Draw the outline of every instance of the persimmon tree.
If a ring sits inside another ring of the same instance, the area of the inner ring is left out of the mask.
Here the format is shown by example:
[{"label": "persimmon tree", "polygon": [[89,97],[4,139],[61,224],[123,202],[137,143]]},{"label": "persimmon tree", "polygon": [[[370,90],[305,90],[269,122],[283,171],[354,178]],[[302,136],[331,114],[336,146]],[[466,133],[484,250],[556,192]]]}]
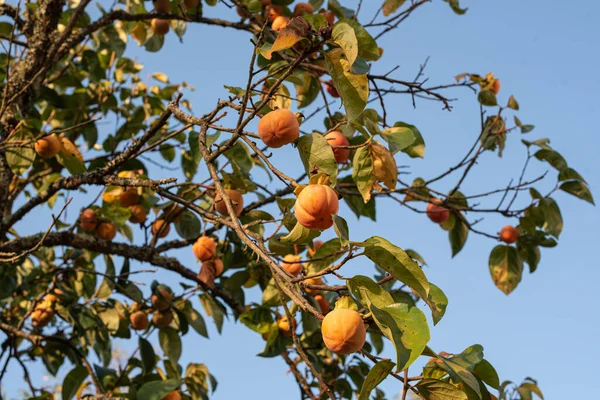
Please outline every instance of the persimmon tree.
[{"label": "persimmon tree", "polygon": [[[54,394],[30,378],[29,368],[37,362],[53,375],[64,376],[61,399],[206,399],[217,384],[202,360],[180,365],[182,335],[207,335],[205,316],[223,330],[225,321],[242,324],[266,341],[260,357],[282,357],[295,377],[302,399],[385,398],[378,385],[387,375],[397,379],[402,398],[445,399],[530,399],[543,394],[530,377],[521,384],[502,383],[480,345],[444,352],[427,347],[432,328],[444,315],[448,301],[442,289],[427,279],[421,254],[381,237],[364,237],[349,230],[348,219],[376,219],[376,204],[396,202],[399,212],[419,212],[448,233],[451,256],[463,250],[470,234],[489,238],[489,268],[493,283],[507,295],[519,285],[526,265],[533,274],[540,262],[543,248],[556,246],[563,224],[556,196],[562,191],[594,204],[586,182],[545,139],[530,139],[533,126],[520,121],[518,102],[492,73],[464,73],[445,83],[432,84],[425,78],[426,62],[416,74],[377,68],[383,50],[376,44],[422,7],[448,7],[457,14],[466,13],[457,0],[381,0],[375,15],[366,15],[359,0],[351,9],[335,0],[294,3],[290,0],[198,0],[116,1],[110,9],[90,1],[42,0],[1,5],[0,206],[0,326],[3,336],[0,357],[0,383],[9,365],[23,370],[23,387],[31,399],[50,399]],[[142,81],[142,64],[125,56],[126,46],[140,46],[157,53],[173,35],[184,40],[188,23],[240,31],[239,57],[249,66],[241,88],[224,81],[211,109],[194,109],[185,97],[190,85],[172,83],[163,73],[152,73],[153,83]],[[409,96],[416,107],[423,99],[439,103],[442,112],[451,111],[450,89],[478,99],[481,124],[455,165],[439,166],[440,174],[404,181],[398,163],[410,169],[412,158],[426,158],[427,133],[385,106],[391,96]],[[465,192],[462,185],[486,153],[523,152],[525,160],[520,175],[474,193]],[[123,340],[136,350],[117,369],[109,368],[114,342]],[[282,151],[301,160],[303,171],[274,163],[270,155]],[[198,267],[185,265],[169,253],[184,248],[199,261]],[[347,276],[344,266],[357,262],[374,266],[363,275]],[[527,166],[536,161],[548,163],[551,173],[530,177]],[[156,179],[157,163],[182,171],[172,178]],[[39,228],[34,213],[48,207],[53,223]],[[505,228],[480,223],[487,215],[506,217]],[[164,273],[179,277],[180,287],[159,284]],[[202,11],[217,5],[224,18],[206,18]],[[508,136],[523,135],[522,146],[505,147]],[[250,302],[244,292],[258,286],[263,297]],[[422,370],[408,370],[419,356],[429,359]],[[379,356],[386,345],[395,348],[393,360]],[[273,179],[256,180],[252,174],[259,169]],[[555,182],[546,193],[538,185],[542,180]],[[101,126],[107,120],[117,121],[114,131]],[[158,348],[149,344],[158,336]]]}]

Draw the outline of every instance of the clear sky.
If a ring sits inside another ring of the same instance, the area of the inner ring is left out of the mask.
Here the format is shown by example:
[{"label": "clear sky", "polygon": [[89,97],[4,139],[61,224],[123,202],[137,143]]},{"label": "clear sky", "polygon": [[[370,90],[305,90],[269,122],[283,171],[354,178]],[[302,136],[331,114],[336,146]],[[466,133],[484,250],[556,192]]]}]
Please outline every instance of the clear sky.
[{"label": "clear sky", "polygon": [[[533,276],[526,272],[519,287],[508,297],[494,287],[486,264],[494,241],[471,235],[464,250],[452,260],[446,233],[421,216],[390,202],[378,202],[379,223],[356,219],[345,206],[340,213],[349,221],[351,238],[358,241],[373,235],[384,236],[397,245],[418,250],[428,262],[427,277],[443,289],[450,300],[446,316],[431,332],[430,346],[437,351],[459,352],[476,342],[484,346],[486,358],[497,368],[501,378],[519,381],[528,375],[538,379],[547,399],[587,398],[596,374],[589,364],[600,355],[595,342],[599,336],[597,287],[600,275],[598,256],[600,210],[563,193],[556,194],[566,225],[556,249],[544,249],[540,266]],[[395,77],[410,80],[426,57],[431,57],[426,73],[432,83],[449,83],[459,72],[494,73],[503,81],[499,99],[503,104],[512,93],[521,105],[520,120],[537,126],[525,139],[549,137],[552,144],[589,183],[598,201],[600,182],[598,151],[600,144],[597,125],[599,81],[597,77],[600,3],[590,0],[568,3],[537,0],[460,1],[469,10],[465,16],[456,16],[442,0],[436,0],[420,9],[397,30],[383,37],[379,44],[386,50],[382,59],[374,64],[373,73],[384,73],[399,64]],[[131,42],[128,53],[145,65],[146,73],[162,71],[174,82],[185,80],[197,88],[190,96],[196,115],[212,109],[218,97],[226,97],[223,85],[243,86],[251,50],[247,33],[212,27],[190,25],[182,45],[171,32],[161,53],[147,53]],[[204,362],[220,382],[214,400],[240,398],[269,400],[296,398],[298,389],[283,360],[256,357],[265,343],[259,336],[238,323],[226,322],[221,336],[207,318],[211,336],[210,342],[191,331],[184,339],[183,362]],[[411,177],[432,177],[459,160],[478,133],[478,106],[467,89],[450,93],[460,98],[452,112],[443,111],[439,103],[419,101],[415,110],[408,97],[387,97],[388,119],[416,124],[426,139],[427,148],[425,160],[413,160],[399,154],[397,163],[410,165]],[[503,159],[487,153],[464,184],[465,193],[503,187],[519,173],[526,154],[519,133],[510,134]],[[275,151],[274,162],[295,176],[299,168],[296,149],[289,147]],[[342,270],[347,277],[354,273],[371,274],[375,268],[363,260]],[[480,224],[481,229],[496,233],[504,224],[518,222],[490,217]],[[362,19],[371,17],[381,0],[366,0],[361,11]],[[190,249],[172,252],[190,267],[197,268]],[[398,382],[388,378],[381,386],[391,397],[402,389]],[[235,14],[221,5],[215,9],[205,7],[205,16]],[[162,271],[152,278],[176,285],[177,278]],[[531,179],[548,169],[536,161],[527,176]],[[22,382],[19,368],[10,369],[11,382]],[[457,182],[453,176],[437,188],[447,190]],[[174,172],[151,169],[155,176],[172,176]],[[39,231],[39,226],[21,225],[22,232]],[[322,129],[322,117],[313,119],[311,127]],[[550,170],[546,190],[554,183],[555,172]],[[39,208],[36,215],[47,218],[47,209]],[[385,353],[392,357],[392,345],[387,341]],[[5,391],[13,395],[17,387],[5,387]],[[419,374],[420,361],[410,371]],[[356,2],[342,2],[353,8]]]}]

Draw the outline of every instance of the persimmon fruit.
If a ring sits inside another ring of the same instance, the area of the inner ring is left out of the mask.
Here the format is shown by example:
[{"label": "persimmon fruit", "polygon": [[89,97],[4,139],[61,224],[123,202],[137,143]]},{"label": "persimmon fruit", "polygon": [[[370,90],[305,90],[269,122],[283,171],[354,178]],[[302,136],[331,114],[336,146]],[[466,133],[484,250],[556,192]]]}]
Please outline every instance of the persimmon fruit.
[{"label": "persimmon fruit", "polygon": [[206,236],[201,236],[194,244],[192,247],[192,250],[195,256],[199,261],[203,262],[213,258],[216,253],[217,244],[213,238]]},{"label": "persimmon fruit", "polygon": [[155,35],[163,36],[166,35],[169,31],[170,27],[169,26],[169,21],[164,19],[161,19],[155,18],[151,20],[151,27]]},{"label": "persimmon fruit", "polygon": [[500,238],[504,243],[511,244],[516,242],[519,236],[519,233],[518,229],[512,226],[508,225],[506,225],[501,229],[500,234]]},{"label": "persimmon fruit", "polygon": [[117,231],[117,228],[115,224],[108,222],[101,222],[97,227],[95,232],[98,237],[102,239],[107,240],[109,241],[114,239],[116,235]]},{"label": "persimmon fruit", "polygon": [[336,192],[330,187],[326,185],[315,184],[305,187],[298,196],[294,207],[295,215],[299,223],[306,228],[322,230],[330,228],[333,224],[332,214],[337,214],[339,207],[339,202]]},{"label": "persimmon fruit", "polygon": [[93,231],[97,228],[98,222],[96,218],[95,211],[92,209],[87,209],[82,212],[82,213],[80,217],[80,224],[79,224],[81,228],[82,229],[89,232],[89,231]]},{"label": "persimmon fruit", "polygon": [[167,222],[163,219],[158,219],[153,222],[151,231],[154,236],[158,236],[158,238],[163,238],[167,236],[170,230],[170,226],[168,222]]},{"label": "persimmon fruit", "polygon": [[[230,189],[225,189],[224,192],[230,199],[236,216],[239,217],[243,209],[244,205],[242,194],[238,190]],[[215,210],[223,215],[229,215],[226,205],[221,196],[217,193],[215,197]]]},{"label": "persimmon fruit", "polygon": [[303,268],[302,263],[299,262],[301,257],[293,254],[289,254],[285,256],[281,265],[284,270],[293,276],[297,276],[301,272]]},{"label": "persimmon fruit", "polygon": [[61,143],[59,139],[55,134],[51,134],[40,139],[35,142],[34,148],[37,154],[44,159],[48,159],[53,157],[58,154],[61,148]]},{"label": "persimmon fruit", "polygon": [[432,222],[440,224],[448,220],[450,214],[448,209],[438,204],[430,203],[427,207],[426,211],[427,215]]},{"label": "persimmon fruit", "polygon": [[258,124],[258,134],[260,138],[268,147],[275,148],[279,148],[285,145],[293,142],[298,138],[300,129],[298,121],[295,115],[288,109],[277,109],[279,110],[272,111],[262,117]]},{"label": "persimmon fruit", "polygon": [[149,326],[149,321],[148,317],[146,313],[142,311],[137,311],[129,315],[130,323],[131,325],[134,330],[146,330]]},{"label": "persimmon fruit", "polygon": [[359,313],[351,309],[337,308],[327,314],[322,322],[321,330],[324,343],[328,349],[338,354],[350,354],[358,351],[363,347],[366,337],[366,330],[362,319]]},{"label": "persimmon fruit", "polygon": [[348,160],[350,153],[350,149],[346,148],[339,148],[334,146],[349,146],[349,141],[341,132],[337,131],[333,131],[326,134],[325,138],[329,144],[332,148],[336,162],[339,164],[346,162]]}]

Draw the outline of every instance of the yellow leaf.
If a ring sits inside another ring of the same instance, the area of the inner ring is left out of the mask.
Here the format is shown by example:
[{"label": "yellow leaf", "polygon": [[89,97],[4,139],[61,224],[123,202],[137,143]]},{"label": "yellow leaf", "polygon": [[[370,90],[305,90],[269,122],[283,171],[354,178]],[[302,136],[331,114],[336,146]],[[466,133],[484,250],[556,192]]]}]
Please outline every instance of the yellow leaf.
[{"label": "yellow leaf", "polygon": [[397,166],[394,158],[390,151],[379,143],[373,143],[371,146],[371,154],[373,162],[373,169],[376,180],[384,183],[388,189],[393,190],[396,188],[398,172]]}]

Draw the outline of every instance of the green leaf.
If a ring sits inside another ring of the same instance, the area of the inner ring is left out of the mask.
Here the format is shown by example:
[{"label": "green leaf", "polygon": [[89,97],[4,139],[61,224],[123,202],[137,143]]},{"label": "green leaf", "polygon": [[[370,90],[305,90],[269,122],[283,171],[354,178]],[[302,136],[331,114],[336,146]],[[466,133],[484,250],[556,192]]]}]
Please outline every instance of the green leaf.
[{"label": "green leaf", "polygon": [[469,8],[461,9],[459,4],[459,0],[443,0],[448,3],[450,3],[449,4],[451,8],[456,14],[461,15],[465,14]]},{"label": "green leaf", "polygon": [[248,148],[245,144],[240,141],[238,141],[228,150],[224,154],[226,158],[230,161],[234,173],[247,177],[254,164],[252,157]]},{"label": "green leaf", "polygon": [[444,381],[433,379],[423,379],[418,382],[416,386],[421,396],[426,400],[467,400],[468,398],[467,394],[462,391],[455,386]]},{"label": "green leaf", "polygon": [[[316,261],[311,261],[310,266],[315,269],[315,273],[319,271],[334,263],[343,254],[335,254],[341,248],[339,239],[335,238],[328,241],[321,245],[312,258]],[[286,254],[290,254],[289,252]]]},{"label": "green leaf", "polygon": [[374,245],[365,248],[364,253],[368,258],[381,268],[388,272],[396,279],[407,285],[413,289],[423,298],[428,298],[430,289],[429,283],[424,273],[417,263],[403,250],[381,237],[375,236],[365,241]]},{"label": "green leaf", "polygon": [[333,80],[342,100],[346,111],[348,122],[351,122],[359,116],[366,106],[369,96],[369,89],[368,80],[366,75],[354,75],[349,72],[352,64],[342,58],[342,50],[337,48],[325,53],[327,65],[329,73]]},{"label": "green leaf", "polygon": [[[354,29],[346,22],[342,21],[338,21],[334,26],[332,30],[331,40],[342,49],[346,57],[347,65],[348,67],[352,65],[358,56],[358,41]],[[349,68],[345,70],[349,72]]]},{"label": "green leaf", "polygon": [[473,373],[489,386],[495,389],[499,389],[500,383],[498,375],[495,369],[488,361],[484,359],[474,366]]},{"label": "green leaf", "polygon": [[536,270],[538,265],[541,258],[541,254],[538,246],[534,245],[522,245],[518,244],[517,246],[520,256],[523,260],[525,262],[529,265],[530,272],[532,273]]},{"label": "green leaf", "polygon": [[563,221],[561,213],[559,208],[557,204],[553,199],[549,198],[545,198],[540,201],[538,208],[543,212],[545,222],[543,226],[544,230],[555,237],[558,238],[563,228]]},{"label": "green leaf", "polygon": [[306,171],[309,175],[318,168],[318,173],[323,173],[329,175],[330,181],[332,186],[335,186],[337,179],[338,168],[334,156],[332,148],[324,137],[324,136],[314,131],[312,134],[301,136],[298,140],[298,151]]},{"label": "green leaf", "polygon": [[370,394],[390,373],[392,371],[395,364],[388,360],[382,360],[373,366],[366,377],[364,382],[362,385],[358,400],[369,400]]},{"label": "green leaf", "polygon": [[165,38],[163,35],[152,35],[146,42],[144,45],[145,49],[149,52],[157,52],[163,47]]},{"label": "green leaf", "polygon": [[393,127],[407,128],[411,129],[415,138],[413,143],[407,147],[401,150],[412,158],[423,158],[425,154],[425,150],[426,146],[422,135],[418,129],[413,125],[408,124],[403,122],[396,122]]},{"label": "green leaf", "polygon": [[207,315],[213,318],[216,326],[219,333],[221,333],[225,315],[225,311],[223,305],[216,300],[211,295],[207,293],[203,293],[200,297],[200,301]]},{"label": "green leaf", "polygon": [[568,181],[561,184],[560,189],[570,194],[590,203],[593,205],[595,204],[591,192],[587,186],[583,183],[579,181]]},{"label": "green leaf", "polygon": [[141,358],[143,370],[143,374],[149,374],[153,369],[156,363],[156,356],[152,346],[145,338],[139,337],[139,347]]},{"label": "green leaf", "polygon": [[553,150],[549,149],[542,149],[537,151],[534,155],[538,160],[545,161],[552,165],[556,170],[561,171],[567,168],[567,163],[563,157],[557,152]]},{"label": "green leaf", "polygon": [[[319,32],[320,27],[324,27],[327,26],[327,22],[325,16],[322,14],[305,14],[303,17],[309,24],[312,30],[316,32]],[[320,6],[315,8],[313,4],[313,7],[315,10],[320,8]]]},{"label": "green leaf", "polygon": [[373,304],[369,307],[374,319],[384,335],[393,343],[396,350],[397,361],[396,370],[397,372],[405,369],[417,359],[425,348],[430,337],[429,328],[424,314],[418,307],[411,307],[406,304],[398,303],[381,308],[379,308]]},{"label": "green leaf", "polygon": [[466,393],[459,389],[457,387],[446,382],[435,379],[423,379],[418,382],[416,386],[419,391],[419,394],[426,400],[467,400],[468,398]]},{"label": "green leaf", "polygon": [[206,338],[209,337],[206,326],[205,321],[201,314],[195,310],[189,302],[186,302],[184,307],[182,311],[185,316],[187,321],[197,333]]},{"label": "green leaf", "polygon": [[76,395],[79,388],[84,381],[88,376],[88,372],[87,368],[81,365],[74,368],[66,375],[62,385],[62,400],[70,400]]},{"label": "green leaf", "polygon": [[174,223],[175,228],[178,234],[184,239],[188,240],[196,238],[200,236],[201,228],[201,223],[197,215],[189,210],[185,210],[181,215],[180,219]]},{"label": "green leaf", "polygon": [[490,90],[481,90],[478,96],[478,100],[482,105],[487,106],[495,106],[499,103],[497,103],[496,95]]},{"label": "green leaf", "polygon": [[349,241],[349,231],[347,222],[341,217],[337,215],[333,215],[334,229],[335,232],[338,236],[340,240],[341,246],[344,247],[348,245]]},{"label": "green leaf", "polygon": [[376,41],[364,27],[357,21],[353,19],[343,19],[339,22],[345,23],[351,26],[354,30],[358,44],[358,56],[367,61],[374,61],[379,59],[380,57],[379,49]]},{"label": "green leaf", "polygon": [[357,275],[346,281],[346,285],[351,293],[364,307],[369,308],[373,304],[379,308],[383,308],[394,303],[393,297],[382,287],[370,278],[362,275]]},{"label": "green leaf", "polygon": [[383,5],[382,8],[383,14],[384,16],[388,16],[396,12],[398,8],[402,6],[405,2],[405,0],[386,0]]},{"label": "green leaf", "polygon": [[371,193],[375,180],[372,158],[368,146],[363,146],[356,150],[353,160],[353,168],[352,177],[357,186],[357,188],[366,204],[371,198]]},{"label": "green leaf", "polygon": [[523,268],[522,262],[515,248],[510,246],[498,245],[492,251],[489,258],[489,267],[491,275],[495,285],[503,292],[508,295],[513,291],[521,280]]},{"label": "green leaf", "polygon": [[571,168],[568,167],[560,171],[558,178],[559,181],[575,180],[583,183],[587,183],[583,177],[575,170]]},{"label": "green leaf", "polygon": [[171,162],[175,159],[175,149],[172,145],[168,144],[165,143],[160,146],[160,152],[162,156],[166,161]]},{"label": "green leaf", "polygon": [[277,324],[273,324],[271,327],[264,350],[257,356],[264,357],[273,357],[280,356],[283,351],[285,351],[286,345],[288,342],[286,341],[284,336],[279,334],[279,330]]},{"label": "green leaf", "polygon": [[452,379],[457,382],[459,381],[462,382],[472,390],[478,399],[482,399],[480,386],[479,382],[475,376],[468,370],[463,366],[455,362],[448,358],[438,356],[442,361],[441,367],[446,370]]},{"label": "green leaf", "polygon": [[115,276],[115,267],[111,255],[106,255],[104,256],[106,267],[105,275],[102,283],[98,289],[96,293],[96,297],[100,300],[109,298],[113,291],[116,285],[113,277]]},{"label": "green leaf", "polygon": [[298,221],[295,226],[289,234],[280,238],[280,241],[285,244],[305,244],[310,242],[321,234],[321,231],[317,230],[310,229],[302,226]]},{"label": "green leaf", "polygon": [[162,399],[171,392],[178,389],[182,383],[180,379],[168,379],[170,380],[154,381],[143,384],[137,393],[137,398],[147,400],[160,400]]},{"label": "green leaf", "polygon": [[520,127],[522,135],[530,132],[534,129],[534,125],[527,124],[525,125],[521,125]]},{"label": "green leaf", "polygon": [[298,101],[298,109],[304,108],[310,105],[318,96],[320,92],[320,85],[318,80],[306,71],[303,75],[304,79],[302,84],[295,84],[296,93],[296,97]]},{"label": "green leaf", "polygon": [[265,333],[269,332],[274,321],[271,312],[269,308],[265,307],[257,307],[249,310],[240,315],[240,321],[249,328],[254,331],[260,333]]},{"label": "green leaf", "polygon": [[375,198],[371,198],[366,204],[361,195],[343,194],[343,198],[346,202],[348,206],[359,219],[362,216],[369,218],[374,221],[376,221],[376,215]]},{"label": "green leaf", "polygon": [[181,356],[182,346],[181,339],[178,332],[173,328],[169,327],[159,329],[159,342],[162,349],[166,357],[167,357],[176,364]]},{"label": "green leaf", "polygon": [[453,257],[461,251],[465,244],[468,236],[469,230],[467,225],[459,218],[455,217],[456,219],[455,224],[449,232],[449,240],[451,245],[452,253]]},{"label": "green leaf", "polygon": [[429,295],[425,301],[430,308],[432,312],[433,321],[435,325],[441,320],[445,313],[448,304],[448,300],[444,292],[437,286],[430,282],[429,285],[430,288]]},{"label": "green leaf", "polygon": [[402,151],[414,144],[417,139],[412,129],[407,127],[395,127],[397,126],[384,129],[381,133],[381,135],[386,142],[388,143],[390,152],[395,155],[398,151]]},{"label": "green leaf", "polygon": [[519,105],[516,99],[511,95],[508,102],[507,107],[515,110],[519,110]]},{"label": "green leaf", "polygon": [[32,145],[27,145],[19,146],[17,145],[13,146],[9,144],[14,141],[25,142],[33,140],[34,136],[28,131],[20,127],[11,137],[9,141],[5,143],[7,147],[5,148],[6,161],[14,174],[19,176],[25,173],[26,171],[31,165],[35,159],[36,155]]}]

